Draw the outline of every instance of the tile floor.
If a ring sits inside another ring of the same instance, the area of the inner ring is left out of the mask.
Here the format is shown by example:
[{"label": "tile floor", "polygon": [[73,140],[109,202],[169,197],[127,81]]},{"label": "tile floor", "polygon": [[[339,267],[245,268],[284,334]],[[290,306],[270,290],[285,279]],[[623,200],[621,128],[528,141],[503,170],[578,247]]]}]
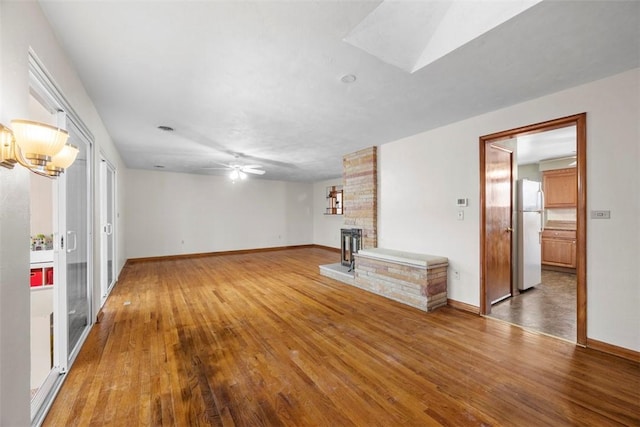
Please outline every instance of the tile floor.
[{"label": "tile floor", "polygon": [[500,302],[493,306],[489,316],[533,330],[575,342],[576,338],[576,274],[542,270],[542,283],[514,297]]}]

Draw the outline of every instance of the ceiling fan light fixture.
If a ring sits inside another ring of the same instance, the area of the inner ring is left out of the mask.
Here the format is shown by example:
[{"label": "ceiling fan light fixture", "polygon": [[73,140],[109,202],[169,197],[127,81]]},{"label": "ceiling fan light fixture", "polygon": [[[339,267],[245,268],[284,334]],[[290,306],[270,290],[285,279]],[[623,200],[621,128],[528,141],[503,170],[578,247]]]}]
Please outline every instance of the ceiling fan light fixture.
[{"label": "ceiling fan light fixture", "polygon": [[216,163],[222,167],[205,167],[201,169],[205,170],[209,169],[212,170],[221,169],[227,171],[225,174],[232,182],[239,180],[247,180],[250,175],[264,175],[266,172],[262,170],[260,165],[255,164],[249,165],[244,165],[236,163],[224,164],[226,163]]}]

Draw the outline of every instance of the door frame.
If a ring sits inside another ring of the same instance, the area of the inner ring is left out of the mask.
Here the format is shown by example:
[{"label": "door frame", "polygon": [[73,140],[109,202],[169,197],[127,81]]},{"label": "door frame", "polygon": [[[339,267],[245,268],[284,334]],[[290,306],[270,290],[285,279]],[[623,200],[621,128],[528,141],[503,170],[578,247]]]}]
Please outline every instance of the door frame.
[{"label": "door frame", "polygon": [[87,292],[89,301],[88,314],[89,324],[73,350],[68,350],[67,329],[67,316],[61,314],[66,312],[66,305],[63,301],[66,297],[66,277],[62,276],[64,270],[59,253],[62,249],[60,245],[60,221],[64,213],[60,197],[64,199],[65,195],[60,194],[66,181],[66,174],[60,175],[53,185],[54,258],[54,310],[58,310],[54,316],[54,366],[46,384],[49,391],[40,398],[31,401],[31,425],[41,425],[65,378],[66,373],[73,363],[93,324],[94,238],[93,232],[94,216],[94,136],[56,85],[54,80],[33,49],[29,48],[28,55],[29,77],[29,91],[37,101],[58,115],[58,125],[68,130],[72,125],[75,133],[87,144],[87,260]]},{"label": "door frame", "polygon": [[497,140],[538,133],[574,125],[576,126],[577,186],[578,197],[576,230],[577,244],[576,252],[577,300],[576,308],[577,324],[577,332],[576,343],[581,346],[586,346],[587,342],[587,281],[586,274],[587,268],[586,251],[587,235],[586,231],[587,209],[587,187],[586,170],[587,166],[586,149],[586,112],[574,115],[486,135],[479,138],[480,160],[480,315],[488,314],[489,308],[486,302],[486,274],[487,270],[485,249],[486,231],[486,180],[485,167],[486,145]]}]

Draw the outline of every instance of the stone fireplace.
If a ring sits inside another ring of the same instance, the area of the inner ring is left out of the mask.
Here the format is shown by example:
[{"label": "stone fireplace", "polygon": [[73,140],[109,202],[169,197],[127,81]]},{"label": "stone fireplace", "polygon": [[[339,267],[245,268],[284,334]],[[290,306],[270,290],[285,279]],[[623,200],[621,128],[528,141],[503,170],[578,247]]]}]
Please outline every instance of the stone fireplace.
[{"label": "stone fireplace", "polygon": [[377,182],[377,147],[372,147],[343,156],[343,189],[344,227],[357,228],[361,229],[361,248],[369,249],[377,247],[377,195],[378,191]]},{"label": "stone fireplace", "polygon": [[377,247],[377,151],[376,146],[343,156],[343,202],[344,226],[341,230],[341,262],[320,266],[320,274],[342,282],[425,311],[430,311],[447,304],[447,279],[448,259],[444,257],[393,250]]}]

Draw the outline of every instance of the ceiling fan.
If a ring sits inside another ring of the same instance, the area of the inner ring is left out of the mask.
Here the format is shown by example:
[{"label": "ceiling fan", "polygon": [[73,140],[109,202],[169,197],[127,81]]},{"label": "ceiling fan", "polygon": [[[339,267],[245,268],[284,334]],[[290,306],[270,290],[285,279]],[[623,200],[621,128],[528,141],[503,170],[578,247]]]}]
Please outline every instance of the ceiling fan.
[{"label": "ceiling fan", "polygon": [[229,171],[228,177],[233,181],[239,180],[237,179],[243,180],[247,178],[248,174],[262,175],[266,173],[264,170],[262,170],[260,165],[243,165],[236,163],[231,163],[227,164],[219,163],[220,167],[208,167],[202,169],[213,170],[225,170]]}]

